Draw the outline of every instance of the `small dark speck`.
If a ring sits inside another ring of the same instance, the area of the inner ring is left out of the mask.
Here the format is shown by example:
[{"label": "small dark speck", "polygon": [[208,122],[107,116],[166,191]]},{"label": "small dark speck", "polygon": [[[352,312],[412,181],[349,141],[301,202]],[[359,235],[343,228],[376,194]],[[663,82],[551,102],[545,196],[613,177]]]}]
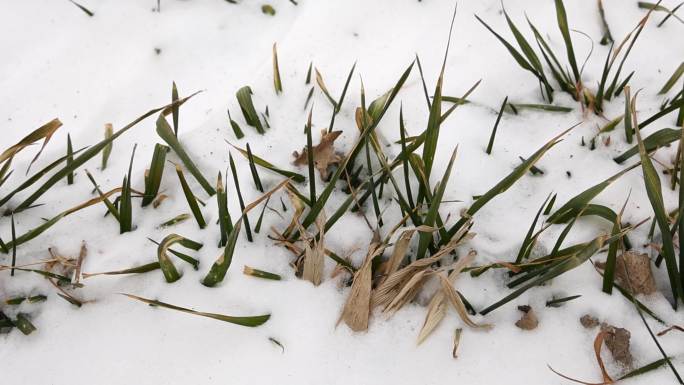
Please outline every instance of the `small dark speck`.
[{"label": "small dark speck", "polygon": [[354,37],[358,37],[360,35],[358,33],[354,32],[353,35]]},{"label": "small dark speck", "polygon": [[570,171],[566,171],[566,174],[569,179],[570,177],[571,179],[572,175]]},{"label": "small dark speck", "polygon": [[155,47],[154,50],[157,55],[160,55],[162,51],[161,48],[159,48]]}]

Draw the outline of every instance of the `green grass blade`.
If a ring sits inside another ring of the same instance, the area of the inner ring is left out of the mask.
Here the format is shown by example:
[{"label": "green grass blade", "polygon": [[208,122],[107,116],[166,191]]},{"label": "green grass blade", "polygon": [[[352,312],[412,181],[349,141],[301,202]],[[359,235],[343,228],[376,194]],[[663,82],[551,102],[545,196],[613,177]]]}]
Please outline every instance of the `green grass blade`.
[{"label": "green grass blade", "polygon": [[[67,136],[67,155],[66,162],[67,166],[71,165],[73,162],[73,150],[72,143],[69,133]],[[73,171],[68,174],[67,175],[67,184],[69,185],[73,184],[74,180],[74,175]]]},{"label": "green grass blade", "polygon": [[554,146],[560,142],[560,138],[576,126],[573,126],[553,138],[545,144],[533,154],[524,162],[518,166],[509,174],[488,191],[473,202],[466,212],[466,215],[461,217],[458,222],[451,227],[448,232],[449,237],[453,237],[460,229],[472,216],[489,202],[493,198],[504,192],[514,184],[519,179],[524,176],[535,163],[548,151]]},{"label": "green grass blade", "polygon": [[252,89],[248,86],[244,86],[237,91],[236,96],[237,100],[247,124],[255,128],[259,134],[265,134],[265,130],[262,124],[253,104],[252,97]]},{"label": "green grass blade", "polygon": [[[239,183],[239,179],[237,173],[234,161],[231,154],[229,154],[229,161],[231,172],[233,176],[234,183],[240,206],[242,212],[246,211],[245,210],[245,206],[240,187]],[[243,215],[243,218],[246,230],[247,238],[249,242],[253,241],[249,220],[247,215]]]},{"label": "green grass blade", "polygon": [[574,50],[568,24],[566,11],[562,0],[555,0],[556,13],[558,26],[563,38],[566,47],[567,57],[571,67],[576,83],[581,83],[580,74],[575,57]]},{"label": "green grass blade", "polygon": [[[655,132],[643,139],[644,146],[647,153],[651,153],[661,147],[666,146],[678,140],[681,136],[681,129],[664,128]],[[638,145],[635,145],[618,156],[613,158],[616,163],[620,164],[639,153],[639,149]]]},{"label": "green grass blade", "polygon": [[[173,131],[175,136],[178,137],[179,121],[179,106],[176,104],[174,104],[171,109],[172,109],[172,113]],[[179,97],[177,87],[175,81],[172,84],[172,103],[178,102]]]},{"label": "green grass blade", "polygon": [[[437,219],[439,207],[440,207],[446,189],[458,148],[455,148],[453,152],[443,176],[436,187],[435,193],[432,197],[423,224],[430,227],[434,226]],[[420,259],[424,257],[429,247],[433,241],[433,234],[430,232],[420,232],[419,237],[419,242],[416,257],[416,259]]]},{"label": "green grass blade", "polygon": [[174,134],[162,113],[158,118],[156,124],[156,132],[173,150],[188,170],[202,187],[209,196],[213,196],[215,194],[215,190],[202,174],[185,150]]},{"label": "green grass blade", "polygon": [[[302,175],[295,172],[290,171],[281,169],[277,167],[271,163],[263,159],[256,155],[252,154],[252,158],[255,164],[269,170],[281,175],[287,178],[289,178],[298,183],[306,182],[306,178]],[[229,143],[230,145],[246,158],[249,159],[247,151]]]},{"label": "green grass blade", "polygon": [[188,184],[181,167],[178,163],[175,167],[183,192],[187,202],[200,229],[206,228],[206,223],[202,214],[201,210],[199,206],[196,198]]},{"label": "green grass blade", "polygon": [[187,313],[204,317],[215,319],[221,321],[248,327],[256,327],[261,325],[268,321],[271,315],[269,314],[254,316],[238,317],[212,313],[201,312],[181,307],[156,300],[152,300],[129,294],[121,294],[128,297],[151,305]]},{"label": "green grass blade", "polygon": [[487,146],[486,151],[487,154],[490,155],[493,147],[494,141],[498,126],[500,122],[503,112],[508,100],[508,96],[506,96],[502,104],[498,114]]},{"label": "green grass blade", "polygon": [[256,168],[253,155],[250,148],[249,143],[246,144],[247,154],[250,170],[255,186],[257,190],[263,193],[264,191],[258,172]]},{"label": "green grass blade", "polygon": [[666,94],[676,83],[679,79],[684,73],[684,62],[682,62],[674,72],[658,93],[659,94]]},{"label": "green grass blade", "polygon": [[308,171],[310,195],[309,197],[312,204],[315,204],[316,200],[316,186],[315,169],[311,129],[312,125],[312,108],[309,112],[307,122],[305,128],[307,140],[307,159]]},{"label": "green grass blade", "polygon": [[219,247],[223,247],[227,244],[228,236],[232,230],[232,221],[227,204],[227,194],[223,184],[221,172],[218,172],[217,185],[216,189],[217,193],[217,201],[219,218],[220,238]]},{"label": "green grass blade", "polygon": [[145,207],[154,201],[159,191],[163,174],[166,158],[166,154],[169,148],[158,143],[155,146],[147,177],[145,179],[145,189],[142,201],[142,206]]},{"label": "green grass blade", "polygon": [[567,222],[578,215],[591,201],[607,187],[626,173],[640,165],[637,163],[623,170],[601,182],[583,191],[569,200],[552,214],[547,220],[550,223],[558,224]]},{"label": "green grass blade", "polygon": [[259,278],[271,280],[281,280],[282,278],[280,275],[262,270],[258,269],[245,265],[243,269],[243,274]]},{"label": "green grass blade", "polygon": [[517,264],[521,263],[523,259],[528,258],[536,241],[538,235],[535,235],[535,229],[539,218],[542,211],[551,197],[551,194],[549,194],[538,210],[530,227],[522,243],[515,262]]},{"label": "green grass blade", "polygon": [[639,127],[636,132],[642,169],[643,170],[645,187],[655,216],[656,221],[661,232],[663,248],[661,253],[665,259],[673,297],[673,306],[676,310],[679,298],[684,298],[684,293],[682,290],[682,284],[680,280],[675,256],[673,239],[669,227],[668,216],[666,211],[664,205],[660,181],[658,174],[652,163],[643,140],[642,140]]}]

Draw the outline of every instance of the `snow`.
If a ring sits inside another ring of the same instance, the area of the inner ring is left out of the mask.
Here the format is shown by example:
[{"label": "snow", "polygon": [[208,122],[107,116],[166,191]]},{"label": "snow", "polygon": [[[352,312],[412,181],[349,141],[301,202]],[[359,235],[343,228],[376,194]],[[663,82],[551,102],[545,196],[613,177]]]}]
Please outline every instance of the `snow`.
[{"label": "snow", "polygon": [[[568,384],[546,367],[592,382],[600,379],[592,344],[595,333],[583,329],[577,319],[586,312],[631,331],[637,367],[661,358],[631,303],[618,294],[602,294],[600,277],[588,263],[556,279],[550,285],[534,288],[481,320],[496,325],[489,333],[464,329],[456,361],[451,356],[454,329],[464,325],[452,311],[423,345],[414,344],[426,310],[418,303],[408,305],[389,320],[376,313],[368,333],[354,333],[336,322],[349,290],[328,277],[334,267],[328,259],[325,282],[317,288],[294,277],[289,253],[265,237],[271,225],[281,229],[287,223],[268,211],[261,232],[251,244],[241,235],[229,274],[219,288],[207,288],[198,283],[219,254],[216,201],[211,197],[203,211],[209,227],[200,232],[192,219],[165,231],[155,226],[188,209],[170,165],[161,186],[171,197],[159,209],[133,207],[136,230],[119,236],[116,220],[103,216],[102,204],[74,214],[18,250],[18,264],[47,258],[47,247],[54,247],[65,255],[77,255],[82,239],[90,249],[82,271],[97,272],[136,266],[156,260],[156,246],[147,240],[176,232],[206,245],[193,255],[202,261],[198,272],[179,262],[184,278],[168,285],[159,271],[139,275],[89,278],[76,294],[93,301],[78,309],[59,298],[44,278],[26,273],[0,272],[0,298],[32,293],[48,294],[48,302],[11,309],[29,313],[38,331],[28,337],[16,332],[0,336],[0,373],[7,384],[223,383],[436,384],[451,382],[470,384]],[[333,94],[338,95],[354,61],[358,65],[336,126],[345,131],[339,140],[342,150],[348,150],[358,135],[353,116],[358,103],[361,77],[370,100],[390,88],[418,53],[430,88],[434,87],[446,42],[453,2],[403,0],[351,1],[272,1],[276,16],[262,14],[258,1],[234,5],[220,0],[163,0],[160,14],[152,11],[156,1],[110,0],[80,2],[96,13],[91,19],[67,1],[38,0],[7,3],[0,14],[0,48],[5,53],[0,64],[0,119],[3,123],[2,150],[54,116],[64,123],[33,170],[64,154],[67,131],[77,148],[100,141],[107,121],[119,128],[151,108],[169,103],[172,80],[183,95],[204,90],[180,109],[180,139],[210,181],[228,166],[228,141],[242,147],[248,142],[255,153],[278,165],[293,168],[291,153],[305,145],[305,71],[312,60]],[[444,95],[460,96],[482,78],[471,98],[479,104],[459,107],[442,127],[434,175],[441,175],[454,146],[460,147],[445,199],[464,201],[445,205],[452,217],[519,164],[518,156],[528,156],[563,129],[582,122],[536,165],[545,171],[544,177],[528,175],[474,216],[476,237],[465,247],[478,250],[477,264],[513,260],[538,207],[550,192],[558,192],[557,205],[631,164],[616,165],[611,158],[627,148],[620,129],[611,134],[612,144],[593,151],[579,145],[605,123],[558,91],[556,104],[574,107],[572,114],[527,112],[502,118],[491,157],[484,152],[497,113],[480,105],[497,109],[506,95],[514,102],[541,103],[534,77],[519,68],[505,50],[472,16],[475,12],[497,31],[506,31],[499,1],[460,2],[445,77]],[[656,112],[664,97],[655,95],[682,59],[681,25],[673,19],[660,29],[651,24],[644,30],[622,72],[636,70],[631,89],[643,89],[637,100],[640,120]],[[133,144],[138,143],[132,187],[140,189],[157,138],[151,117],[117,140],[107,170],[99,170],[99,156],[85,165],[106,189],[117,187],[125,172]],[[416,67],[378,129],[387,144],[397,140],[400,102],[410,135],[425,129],[428,112]],[[92,186],[81,169],[73,186],[60,183],[39,201],[47,204],[16,216],[19,233],[90,197]],[[640,169],[629,172],[594,200],[617,211],[631,191],[625,219],[633,224],[651,215]],[[584,72],[585,84],[595,87],[608,47],[598,45],[601,33],[595,2],[565,1],[571,26],[598,41]],[[347,213],[326,237],[328,247],[360,264],[371,235],[359,216]],[[116,294],[122,291],[204,311],[236,315],[273,314],[265,325],[252,329],[147,306]],[[563,45],[555,23],[554,2],[506,1],[507,11],[523,30],[525,12],[561,53]],[[463,274],[456,286],[479,310],[508,294],[501,271],[491,271],[475,279]],[[244,123],[233,94],[244,85],[252,86],[258,111],[269,105],[271,129],[262,137]],[[613,36],[620,41],[644,15],[635,2],[603,1]],[[608,222],[583,218],[568,236],[566,246],[610,230]],[[671,324],[683,324],[683,312],[675,313],[661,293],[641,300]],[[314,143],[329,121],[331,107],[318,88],[314,97]],[[538,329],[526,332],[513,326],[522,304],[531,304],[541,320]],[[250,202],[258,197],[245,159],[234,151],[245,201]],[[682,335],[674,332],[659,339],[664,348],[682,368]],[[272,83],[271,45],[277,42],[284,93],[276,96]],[[674,383],[671,371],[663,368],[624,383]],[[242,275],[243,264],[281,274],[284,281],[268,281]],[[35,150],[15,159],[15,172],[0,196],[17,184]],[[226,107],[243,128],[247,138],[237,141],[227,122]],[[542,236],[540,248],[550,250],[563,227],[557,225]],[[583,295],[560,308],[544,308],[551,296]],[[591,44],[580,35],[573,35],[578,58],[584,58]],[[624,109],[622,97],[607,104],[606,117],[617,117]],[[629,235],[639,251],[645,242],[647,225]],[[645,135],[674,123],[673,114],[646,128]],[[676,149],[660,149],[655,158],[669,165]],[[229,178],[230,211],[235,219],[239,207]],[[396,206],[387,211],[385,231],[399,219]],[[664,187],[667,209],[676,208],[676,193]],[[260,171],[267,188],[280,181],[280,176]],[[9,217],[0,218],[0,237],[9,239]],[[327,208],[330,213],[347,196],[337,193]],[[662,292],[667,293],[664,268],[656,272]],[[284,344],[284,352],[269,340],[269,336]],[[207,198],[188,175],[200,198]],[[8,256],[0,255],[0,263],[9,264]],[[385,150],[396,156],[398,145]],[[648,319],[655,331],[662,326]]]}]

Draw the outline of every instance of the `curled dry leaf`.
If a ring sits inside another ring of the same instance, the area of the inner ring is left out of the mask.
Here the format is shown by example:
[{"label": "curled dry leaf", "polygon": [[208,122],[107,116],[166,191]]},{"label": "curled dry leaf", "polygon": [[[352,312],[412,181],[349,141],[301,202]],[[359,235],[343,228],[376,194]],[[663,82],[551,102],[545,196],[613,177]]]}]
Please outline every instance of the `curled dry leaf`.
[{"label": "curled dry leaf", "polygon": [[[442,290],[438,290],[433,295],[428,306],[428,310],[426,316],[423,326],[419,334],[417,343],[419,344],[423,342],[439,324],[446,314],[446,305],[444,292]],[[458,274],[473,261],[477,254],[474,250],[469,252],[466,256],[459,259],[454,268],[448,276],[448,281],[450,285],[454,283]]]},{"label": "curled dry leaf", "polygon": [[479,329],[483,329],[487,330],[492,328],[493,326],[489,324],[479,324],[470,319],[464,304],[460,297],[456,291],[447,279],[443,276],[439,275],[441,285],[444,293],[449,302],[450,302],[456,311],[463,322],[469,327]]},{"label": "curled dry leaf", "polygon": [[[334,141],[341,135],[342,131],[327,132],[327,130],[321,130],[321,138],[319,144],[312,147],[314,165],[318,170],[323,181],[328,181],[329,173],[328,167],[338,165],[343,159],[343,155],[335,151]],[[306,145],[300,154],[296,151],[292,154],[295,158],[294,164],[298,166],[307,165],[308,163],[308,157]]]},{"label": "curled dry leaf", "polygon": [[523,305],[518,307],[518,311],[519,309],[523,313],[522,317],[514,324],[519,328],[525,330],[533,330],[538,326],[539,322],[534,311],[531,306],[527,305]]}]

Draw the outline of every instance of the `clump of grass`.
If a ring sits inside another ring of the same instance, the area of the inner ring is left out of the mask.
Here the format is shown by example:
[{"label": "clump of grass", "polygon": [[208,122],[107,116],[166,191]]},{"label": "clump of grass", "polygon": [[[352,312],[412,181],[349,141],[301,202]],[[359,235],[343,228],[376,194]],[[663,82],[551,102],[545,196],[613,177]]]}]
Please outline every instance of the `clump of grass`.
[{"label": "clump of grass", "polygon": [[[169,108],[175,105],[182,105],[197,93],[181,99],[174,103],[153,109],[140,116],[114,133],[109,137],[86,149],[77,157],[75,157],[72,163],[60,169],[38,188],[28,197],[13,210],[16,212],[23,211],[29,207],[59,181],[63,180],[68,173],[73,171],[98,154],[106,147],[119,137],[132,128],[140,122],[148,117],[160,112],[164,115],[170,113]],[[2,162],[2,155],[0,155],[0,162]]]}]

